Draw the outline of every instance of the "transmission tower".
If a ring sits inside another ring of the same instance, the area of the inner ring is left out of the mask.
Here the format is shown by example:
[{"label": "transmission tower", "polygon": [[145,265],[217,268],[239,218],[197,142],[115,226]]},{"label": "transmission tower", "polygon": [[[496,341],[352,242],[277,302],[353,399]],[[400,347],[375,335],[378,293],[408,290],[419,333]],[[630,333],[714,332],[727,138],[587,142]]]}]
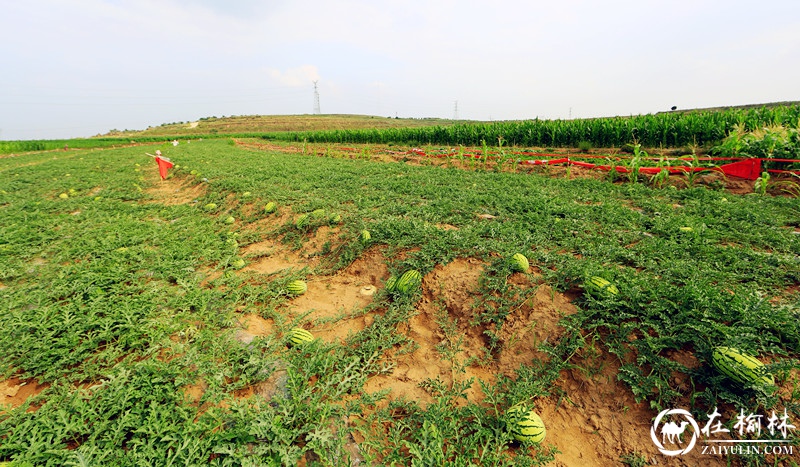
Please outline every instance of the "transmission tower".
[{"label": "transmission tower", "polygon": [[456,99],[454,106],[454,115],[453,119],[456,120],[460,119],[459,118],[458,113],[458,102]]},{"label": "transmission tower", "polygon": [[318,87],[318,81],[313,81],[314,87],[314,114],[318,115],[321,114],[320,105],[320,101]]}]

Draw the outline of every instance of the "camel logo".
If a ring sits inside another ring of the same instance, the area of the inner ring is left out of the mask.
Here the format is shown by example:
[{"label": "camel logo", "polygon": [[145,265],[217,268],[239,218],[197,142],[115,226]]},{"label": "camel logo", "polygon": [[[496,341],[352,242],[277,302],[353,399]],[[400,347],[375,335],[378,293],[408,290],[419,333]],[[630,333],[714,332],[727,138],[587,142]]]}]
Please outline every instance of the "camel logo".
[{"label": "camel logo", "polygon": [[[662,454],[669,456],[683,455],[691,451],[694,447],[697,441],[700,431],[699,426],[692,416],[688,411],[681,409],[670,409],[661,411],[654,421],[651,431],[651,436],[652,440]],[[692,426],[691,439],[687,442],[684,438],[684,434],[688,426]],[[665,418],[670,416],[676,416],[684,418],[677,423],[671,418],[665,422]],[[665,445],[679,446],[679,449],[667,449]]]}]

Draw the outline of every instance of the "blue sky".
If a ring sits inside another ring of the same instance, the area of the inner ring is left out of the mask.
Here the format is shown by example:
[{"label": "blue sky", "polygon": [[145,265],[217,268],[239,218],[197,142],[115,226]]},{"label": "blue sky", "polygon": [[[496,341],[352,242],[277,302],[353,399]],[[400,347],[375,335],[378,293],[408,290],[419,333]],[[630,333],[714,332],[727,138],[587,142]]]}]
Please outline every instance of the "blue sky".
[{"label": "blue sky", "polygon": [[36,0],[0,3],[0,140],[88,137],[114,129],[137,129],[212,116],[313,113],[313,80],[318,80],[322,112],[408,117],[453,118],[456,104],[461,119],[575,118],[654,113],[675,106],[686,108],[759,103],[800,99],[800,2],[767,0],[758,3],[729,0],[486,1],[352,0],[339,1],[171,0]]}]

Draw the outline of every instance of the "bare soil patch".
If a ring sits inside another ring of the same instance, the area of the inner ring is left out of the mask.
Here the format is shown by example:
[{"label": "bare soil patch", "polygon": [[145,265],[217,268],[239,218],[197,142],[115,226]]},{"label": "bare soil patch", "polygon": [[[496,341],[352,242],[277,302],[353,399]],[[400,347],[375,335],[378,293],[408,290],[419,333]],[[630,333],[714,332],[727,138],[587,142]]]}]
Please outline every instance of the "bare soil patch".
[{"label": "bare soil patch", "polygon": [[[395,356],[396,367],[391,374],[373,377],[367,383],[368,392],[391,389],[391,397],[418,401],[424,405],[432,401],[431,397],[420,385],[429,379],[439,379],[448,384],[474,379],[467,393],[468,401],[480,402],[483,398],[479,382],[495,383],[498,375],[512,376],[521,364],[547,357],[538,350],[538,346],[547,339],[556,340],[564,331],[557,323],[564,315],[574,313],[576,309],[565,296],[544,285],[531,285],[526,279],[517,278],[526,287],[537,287],[534,296],[510,314],[499,333],[503,346],[499,354],[491,358],[487,355],[486,346],[485,327],[474,325],[476,311],[474,299],[484,264],[473,258],[459,258],[446,265],[439,265],[423,278],[423,296],[417,307],[419,311],[410,321],[406,331],[417,347],[411,352]],[[449,348],[454,351],[446,357],[440,348]],[[454,333],[448,333],[447,327],[455,329]]]},{"label": "bare soil patch", "polygon": [[242,249],[242,253],[245,257],[249,257],[253,258],[250,263],[242,270],[249,271],[253,271],[262,274],[275,274],[288,269],[294,269],[299,270],[305,267],[314,267],[318,262],[317,258],[311,259],[299,251],[293,251],[278,241],[270,239],[266,239],[262,241],[248,245]]},{"label": "bare soil patch", "polygon": [[177,205],[191,203],[204,195],[206,188],[203,184],[196,182],[193,177],[181,178],[170,176],[165,180],[161,180],[156,166],[149,167],[144,170],[146,180],[151,184],[145,191],[153,200],[143,202],[148,203],[158,203],[166,205]]},{"label": "bare soil patch", "polygon": [[24,381],[12,376],[9,380],[0,381],[0,406],[6,405],[15,408],[21,406],[30,397],[37,395],[50,386],[47,384],[40,384],[34,380]]},{"label": "bare soil patch", "polygon": [[333,275],[327,276],[314,276],[308,282],[308,289],[306,293],[291,300],[286,307],[287,315],[294,317],[303,317],[303,321],[311,324],[309,329],[316,336],[328,341],[344,340],[352,333],[360,331],[372,322],[372,317],[362,311],[371,303],[383,281],[388,275],[388,269],[381,251],[373,249],[366,252],[349,266]]},{"label": "bare soil patch", "polygon": [[650,465],[683,466],[727,466],[724,458],[708,455],[701,455],[699,449],[695,449],[686,455],[677,457],[664,456],[657,449],[650,437],[650,431],[655,414],[646,403],[637,403],[629,389],[617,379],[620,364],[615,356],[599,351],[592,355],[587,355],[575,362],[584,369],[577,368],[563,371],[557,385],[563,393],[536,402],[538,410],[547,427],[546,443],[552,443],[560,451],[552,465],[557,467],[622,465],[621,456],[637,454],[643,456]]}]

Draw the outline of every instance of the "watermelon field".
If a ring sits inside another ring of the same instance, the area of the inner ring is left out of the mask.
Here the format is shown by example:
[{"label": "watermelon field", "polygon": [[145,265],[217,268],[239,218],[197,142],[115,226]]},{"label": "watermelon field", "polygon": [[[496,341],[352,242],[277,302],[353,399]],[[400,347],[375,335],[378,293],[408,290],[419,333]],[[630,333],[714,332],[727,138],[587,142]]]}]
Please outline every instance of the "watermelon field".
[{"label": "watermelon field", "polygon": [[[793,192],[793,179],[764,179],[730,190],[731,181],[712,173],[657,179],[569,168],[513,165],[494,139],[478,138],[470,150],[433,142],[419,148],[365,138],[371,131],[359,130],[365,141],[330,140],[335,133],[286,134],[271,144],[254,137],[185,138],[176,146],[156,141],[123,146],[26,151],[0,159],[0,465],[27,466],[282,466],[418,466],[799,465],[800,383],[800,202]],[[650,435],[657,414],[680,408],[692,413],[702,428],[716,409],[733,439],[780,443],[772,452],[703,453],[699,447],[680,457],[661,454]],[[150,156],[158,149],[175,164],[164,181]],[[763,415],[757,432],[736,427],[738,413]],[[502,158],[477,160],[462,155],[488,151],[486,140]],[[783,415],[783,430],[768,430],[767,418]],[[753,360],[723,354],[719,347],[735,349]]]}]

